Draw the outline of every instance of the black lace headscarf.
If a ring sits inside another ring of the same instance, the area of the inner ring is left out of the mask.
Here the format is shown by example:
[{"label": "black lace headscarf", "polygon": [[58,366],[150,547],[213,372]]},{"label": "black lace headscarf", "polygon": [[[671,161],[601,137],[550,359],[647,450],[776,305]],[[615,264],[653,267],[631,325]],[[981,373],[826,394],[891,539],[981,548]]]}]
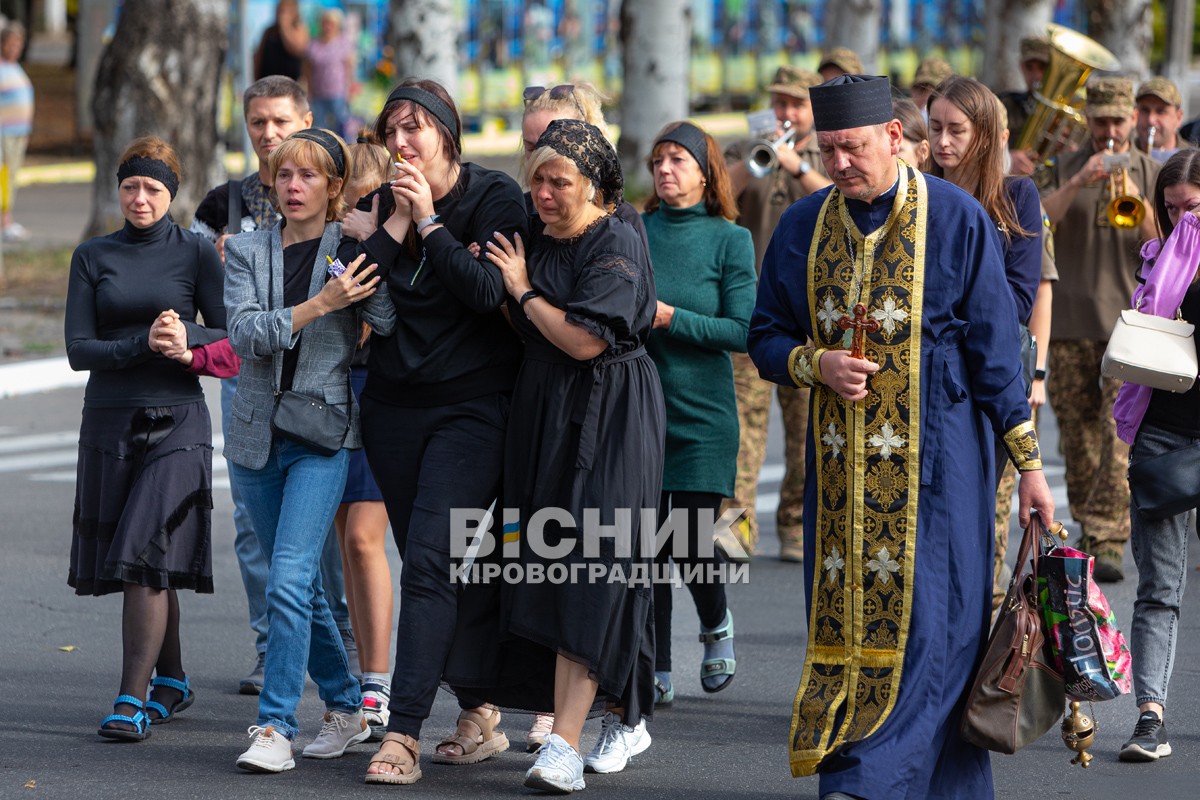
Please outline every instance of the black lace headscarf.
[{"label": "black lace headscarf", "polygon": [[604,203],[616,207],[623,202],[623,176],[618,158],[612,146],[599,128],[581,120],[569,119],[552,120],[535,144],[537,148],[548,147],[558,154],[572,161],[583,176],[589,179],[600,193]]}]

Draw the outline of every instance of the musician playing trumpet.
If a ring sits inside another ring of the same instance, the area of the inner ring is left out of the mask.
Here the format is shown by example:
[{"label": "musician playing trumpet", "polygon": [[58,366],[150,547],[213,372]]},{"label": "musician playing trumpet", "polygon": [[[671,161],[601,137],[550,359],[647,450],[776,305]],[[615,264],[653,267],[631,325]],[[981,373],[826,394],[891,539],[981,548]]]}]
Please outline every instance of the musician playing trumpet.
[{"label": "musician playing trumpet", "polygon": [[[1155,236],[1153,205],[1145,200],[1154,187],[1160,165],[1131,145],[1131,136],[1138,118],[1131,79],[1108,76],[1089,80],[1084,111],[1090,139],[1079,151],[1058,156],[1042,201],[1055,231],[1056,260],[1060,278],[1054,289],[1047,389],[1060,429],[1070,513],[1081,529],[1083,549],[1095,556],[1094,577],[1103,583],[1122,580],[1125,543],[1129,537],[1128,488],[1126,480],[1127,446],[1119,440],[1111,413],[1119,382],[1099,377],[1101,360],[1112,326],[1134,290],[1140,242]],[[1145,206],[1140,225],[1132,224],[1140,214],[1111,214],[1115,186],[1121,208],[1127,203]]]},{"label": "musician playing trumpet", "polygon": [[[763,255],[781,215],[793,202],[831,184],[824,172],[813,130],[813,119],[808,90],[823,81],[818,74],[788,65],[779,67],[768,90],[777,128],[765,138],[773,143],[775,163],[762,177],[753,177],[746,163],[755,144],[761,145],[763,136],[752,131],[751,139],[734,144],[724,153],[740,213],[737,222],[751,232],[754,246],[756,271],[760,271]],[[744,353],[733,353],[739,420],[741,429],[734,506],[748,509],[736,527],[743,547],[752,554],[756,546],[758,527],[754,511],[757,480],[764,458],[772,384],[760,379],[755,367]],[[808,389],[778,388],[786,435],[786,469],[777,516],[777,528],[781,544],[781,557],[787,561],[801,561],[805,441],[808,412]]]}]

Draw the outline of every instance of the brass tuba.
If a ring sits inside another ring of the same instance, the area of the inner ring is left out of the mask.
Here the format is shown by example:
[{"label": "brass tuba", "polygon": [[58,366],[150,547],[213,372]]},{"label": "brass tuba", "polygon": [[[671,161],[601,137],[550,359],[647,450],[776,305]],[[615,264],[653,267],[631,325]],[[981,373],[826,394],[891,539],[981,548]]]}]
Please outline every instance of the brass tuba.
[{"label": "brass tuba", "polygon": [[1031,153],[1035,164],[1041,165],[1058,154],[1079,136],[1086,133],[1086,121],[1075,103],[1075,96],[1084,85],[1093,70],[1114,71],[1120,68],[1120,62],[1111,52],[1095,41],[1071,29],[1052,23],[1047,26],[1047,36],[1050,42],[1050,57],[1041,86],[1033,91],[1035,106],[1013,148]]}]

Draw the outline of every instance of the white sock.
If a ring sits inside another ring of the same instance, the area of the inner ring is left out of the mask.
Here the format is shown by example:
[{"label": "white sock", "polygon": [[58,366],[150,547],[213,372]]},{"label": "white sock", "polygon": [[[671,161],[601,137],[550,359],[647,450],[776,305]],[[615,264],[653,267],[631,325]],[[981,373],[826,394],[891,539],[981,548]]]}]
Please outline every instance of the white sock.
[{"label": "white sock", "polygon": [[390,697],[390,683],[391,675],[386,673],[363,672],[363,683],[377,684],[383,688],[383,693]]}]

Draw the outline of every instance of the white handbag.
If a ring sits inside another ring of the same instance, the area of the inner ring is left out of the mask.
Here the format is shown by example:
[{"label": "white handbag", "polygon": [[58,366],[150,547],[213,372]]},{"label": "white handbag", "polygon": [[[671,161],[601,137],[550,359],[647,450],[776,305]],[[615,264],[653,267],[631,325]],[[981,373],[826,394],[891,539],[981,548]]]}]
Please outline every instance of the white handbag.
[{"label": "white handbag", "polygon": [[1197,379],[1198,367],[1197,352],[1194,337],[1194,325],[1180,319],[1169,319],[1126,308],[1116,322],[1103,357],[1101,371],[1104,376],[1177,393],[1188,391]]}]

